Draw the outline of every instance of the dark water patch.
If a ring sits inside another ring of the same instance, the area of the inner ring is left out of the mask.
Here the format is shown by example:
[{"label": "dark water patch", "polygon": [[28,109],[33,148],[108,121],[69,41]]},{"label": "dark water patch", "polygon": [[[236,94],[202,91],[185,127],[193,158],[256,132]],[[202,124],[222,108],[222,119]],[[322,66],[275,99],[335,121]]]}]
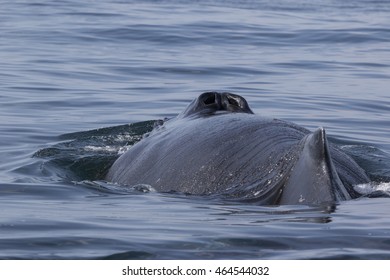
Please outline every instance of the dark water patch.
[{"label": "dark water patch", "polygon": [[347,145],[342,146],[344,151],[345,151],[355,159],[358,164],[364,168],[374,182],[390,182],[390,155],[384,151],[372,146],[358,145],[353,146]]},{"label": "dark water patch", "polygon": [[156,125],[156,121],[149,121],[132,124],[113,127],[103,128],[87,131],[64,134],[59,136],[57,140],[64,140],[51,147],[42,149],[36,152],[33,156],[38,158],[49,159],[44,165],[44,169],[50,172],[56,173],[70,181],[91,180],[96,180],[103,179],[108,169],[119,155],[120,150],[132,145],[140,140],[146,133],[151,131]]}]

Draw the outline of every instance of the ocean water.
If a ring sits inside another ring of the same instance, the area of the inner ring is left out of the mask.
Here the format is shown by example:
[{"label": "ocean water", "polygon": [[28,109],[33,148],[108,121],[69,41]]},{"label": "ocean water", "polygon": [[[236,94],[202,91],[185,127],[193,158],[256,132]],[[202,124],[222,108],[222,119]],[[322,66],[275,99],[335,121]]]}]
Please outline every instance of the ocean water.
[{"label": "ocean water", "polygon": [[[183,0],[139,1],[112,0],[100,1],[0,0],[0,259],[390,259],[390,185],[390,2],[362,0],[194,1]],[[140,139],[143,133],[151,130],[155,120],[173,117],[182,111],[193,98],[207,90],[230,91],[244,96],[255,113],[295,122],[309,129],[324,127],[331,139],[354,157],[375,183],[358,187],[364,197],[330,206],[265,206],[228,202],[213,198],[157,193],[144,186],[128,190],[102,181],[106,170],[119,153]]]}]

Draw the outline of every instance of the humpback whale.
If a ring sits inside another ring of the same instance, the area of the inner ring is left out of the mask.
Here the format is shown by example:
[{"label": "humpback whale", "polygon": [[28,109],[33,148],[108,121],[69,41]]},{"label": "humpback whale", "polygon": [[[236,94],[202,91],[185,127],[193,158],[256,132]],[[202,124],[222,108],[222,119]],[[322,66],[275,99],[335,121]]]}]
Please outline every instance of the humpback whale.
[{"label": "humpback whale", "polygon": [[314,131],[310,131],[296,124],[282,120],[260,116],[253,113],[245,99],[238,95],[226,92],[205,92],[189,104],[182,113],[158,126],[154,130],[117,159],[107,173],[105,180],[123,185],[132,186],[139,184],[146,184],[161,192],[176,192],[194,195],[217,195],[228,199],[253,202],[263,205],[298,204],[310,205],[347,200],[360,196],[354,190],[354,185],[370,182],[365,172],[354,160],[328,139],[324,128],[320,127]]}]

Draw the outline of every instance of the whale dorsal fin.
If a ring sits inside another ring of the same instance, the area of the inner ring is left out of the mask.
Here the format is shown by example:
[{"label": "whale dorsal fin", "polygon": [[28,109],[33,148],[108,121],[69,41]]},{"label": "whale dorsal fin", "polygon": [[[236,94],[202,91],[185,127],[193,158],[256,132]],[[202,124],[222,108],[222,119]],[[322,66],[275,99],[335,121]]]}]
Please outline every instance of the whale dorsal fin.
[{"label": "whale dorsal fin", "polygon": [[280,200],[280,204],[317,204],[334,201],[349,199],[349,195],[340,179],[332,161],[324,128],[319,128],[301,140],[302,150],[297,161],[292,169],[286,184],[283,188],[282,194]]}]

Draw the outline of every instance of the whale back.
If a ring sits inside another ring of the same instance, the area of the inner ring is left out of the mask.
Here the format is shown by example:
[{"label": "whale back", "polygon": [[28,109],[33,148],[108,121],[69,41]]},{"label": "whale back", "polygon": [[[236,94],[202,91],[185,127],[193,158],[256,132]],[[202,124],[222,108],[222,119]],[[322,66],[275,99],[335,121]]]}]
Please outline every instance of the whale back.
[{"label": "whale back", "polygon": [[106,180],[125,185],[147,184],[162,192],[177,192],[198,195],[221,195],[225,197],[240,200],[255,201],[261,204],[315,204],[327,201],[342,200],[357,196],[352,185],[369,181],[364,171],[349,157],[335,146],[328,142],[324,130],[320,129],[313,133],[295,124],[275,119],[269,119],[253,114],[246,102],[241,101],[242,97],[233,95],[234,100],[225,100],[233,97],[226,93],[220,94],[212,92],[204,94],[194,101],[182,114],[158,127],[148,136],[133,146],[114,163],[107,175]]}]

